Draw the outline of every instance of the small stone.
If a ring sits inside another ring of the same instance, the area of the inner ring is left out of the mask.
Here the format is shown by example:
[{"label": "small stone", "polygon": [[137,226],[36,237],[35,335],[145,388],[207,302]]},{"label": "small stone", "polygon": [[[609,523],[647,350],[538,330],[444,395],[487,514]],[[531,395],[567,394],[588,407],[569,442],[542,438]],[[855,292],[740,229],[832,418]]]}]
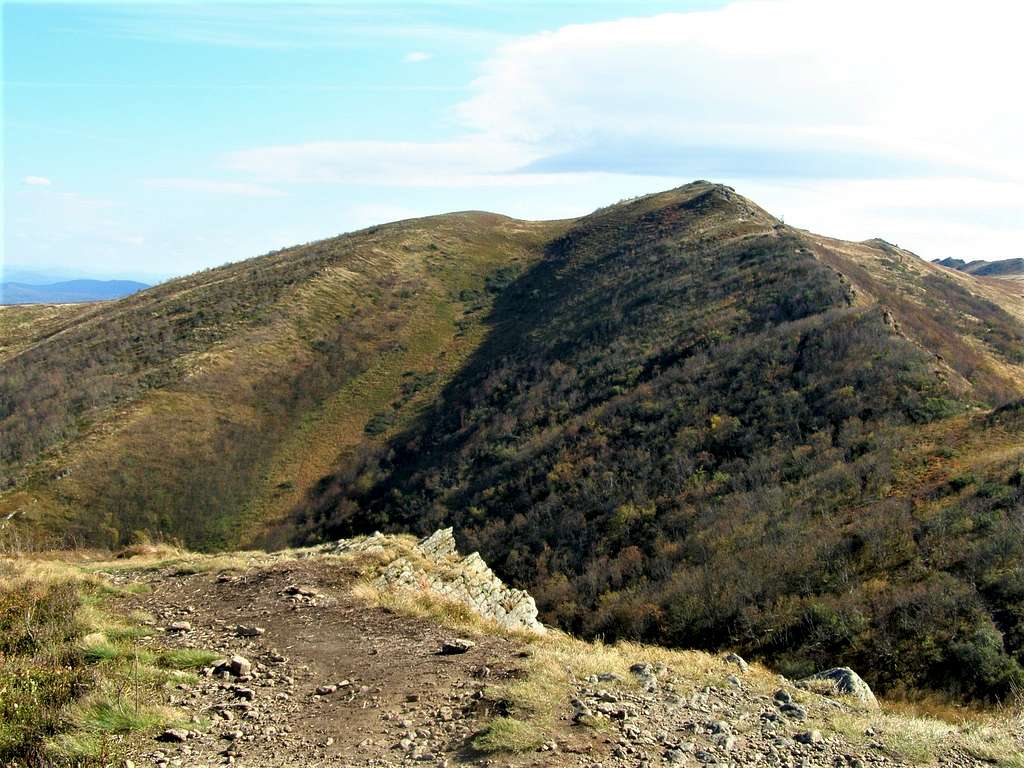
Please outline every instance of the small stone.
[{"label": "small stone", "polygon": [[781,703],[789,703],[792,701],[792,697],[790,693],[784,689],[778,689],[773,696],[774,701]]},{"label": "small stone", "polygon": [[739,667],[740,671],[744,673],[748,671],[749,665],[742,657],[735,653],[729,653],[724,658],[725,662]]},{"label": "small stone", "polygon": [[310,597],[315,597],[319,595],[316,589],[307,585],[294,585],[294,584],[286,587],[283,591],[284,595]]},{"label": "small stone", "polygon": [[462,654],[467,652],[475,646],[475,642],[471,640],[463,638],[457,638],[443,642],[440,653],[443,655],[449,655]]},{"label": "small stone", "polygon": [[779,708],[782,713],[788,717],[797,720],[802,721],[806,719],[806,710],[800,705],[793,703],[784,703]]},{"label": "small stone", "polygon": [[794,739],[798,742],[804,744],[815,744],[823,741],[823,737],[820,731],[815,729],[794,734]]},{"label": "small stone", "polygon": [[164,730],[157,738],[158,741],[172,743],[181,743],[186,741],[189,735],[189,730],[172,728]]},{"label": "small stone", "polygon": [[240,637],[254,637],[262,635],[265,633],[265,629],[261,627],[242,625],[237,625],[235,629],[236,635]]},{"label": "small stone", "polygon": [[191,631],[192,627],[189,621],[174,621],[167,627],[167,631],[171,633],[185,633]]},{"label": "small stone", "polygon": [[322,696],[331,694],[338,690],[338,685],[329,684],[319,686],[316,690],[317,694]]}]

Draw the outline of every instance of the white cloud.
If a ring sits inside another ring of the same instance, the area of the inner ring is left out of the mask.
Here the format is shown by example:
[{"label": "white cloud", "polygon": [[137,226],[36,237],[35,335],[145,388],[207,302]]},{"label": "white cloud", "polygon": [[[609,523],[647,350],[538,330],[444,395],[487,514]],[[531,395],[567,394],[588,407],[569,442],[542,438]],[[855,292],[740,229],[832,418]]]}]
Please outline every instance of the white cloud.
[{"label": "white cloud", "polygon": [[113,245],[138,247],[146,241],[139,233],[135,222],[128,221],[124,213],[112,200],[84,195],[74,192],[48,192],[40,196],[23,191],[14,198],[9,215],[11,225],[19,230],[32,232],[32,247],[43,252],[66,252],[70,249],[94,247],[107,248]]},{"label": "white cloud", "polygon": [[190,191],[220,195],[251,197],[280,197],[285,193],[268,186],[246,182],[185,178],[155,178],[145,180],[145,185],[151,188]]},{"label": "white cloud", "polygon": [[[685,160],[704,149],[787,151],[796,165],[802,152],[845,153],[874,159],[895,158],[902,168],[910,158],[922,165],[954,166],[992,175],[1024,175],[1024,154],[1017,148],[1024,120],[1024,102],[1009,96],[1019,89],[1019,73],[1024,70],[1024,49],[1017,40],[1024,21],[1024,6],[992,0],[968,4],[928,0],[773,0],[769,2],[738,2],[716,11],[671,14],[573,26],[516,39],[497,50],[473,85],[476,93],[457,109],[466,126],[494,138],[537,145],[555,154],[593,147],[591,163],[600,158],[602,146],[618,152],[641,144],[669,155],[684,149]],[[827,162],[815,158],[816,174],[827,174]],[[585,160],[576,156],[565,159],[578,169]],[[617,161],[628,172],[628,157]]]},{"label": "white cloud", "polygon": [[404,56],[402,60],[405,63],[420,63],[432,58],[431,54],[421,51],[411,51]]},{"label": "white cloud", "polygon": [[[705,177],[726,182],[802,227],[851,238],[881,236],[933,257],[984,249],[989,258],[1019,256],[1024,208],[1024,155],[1018,148],[1024,129],[1024,101],[1013,98],[1024,63],[1024,48],[1016,41],[1024,22],[1024,6],[992,0],[965,4],[934,0],[745,0],[714,10],[574,25],[514,39],[493,50],[470,87],[471,95],[454,108],[456,134],[448,141],[321,141],[246,149],[223,156],[221,166],[261,184],[322,184],[473,189],[578,185],[572,199],[584,199],[595,184],[633,189],[640,178],[654,186]],[[551,196],[530,195],[507,200],[522,216],[545,217]],[[1002,210],[1000,226],[993,225],[992,209]]]},{"label": "white cloud", "polygon": [[830,236],[853,240],[881,237],[911,250],[926,259],[951,257],[988,259],[1024,256],[1024,216],[1024,183],[953,178],[896,180],[812,180],[793,182],[759,179],[735,180],[737,189],[792,225]]},{"label": "white cloud", "polygon": [[895,3],[879,0],[768,0],[737,2],[715,11],[679,13],[578,25],[521,37],[498,47],[472,85],[473,95],[455,108],[463,136],[442,143],[322,142],[247,150],[229,156],[227,166],[283,179],[416,185],[463,184],[475,177],[495,174],[585,172],[804,178],[884,178],[955,174],[1024,178],[1024,155],[1017,147],[1024,119],[1024,101],[1011,98],[1024,65],[1024,48],[1014,40],[1024,22],[1024,7],[992,0],[969,4],[913,0]]},{"label": "white cloud", "polygon": [[38,176],[27,176],[23,178],[23,183],[30,186],[51,186],[52,182],[49,178]]},{"label": "white cloud", "polygon": [[334,183],[397,186],[462,186],[474,184],[510,183],[501,176],[511,170],[538,159],[542,156],[528,147],[478,136],[449,142],[401,142],[365,141],[321,142],[256,148],[229,153],[221,160],[224,167],[233,171],[247,173],[264,182],[305,183]]}]

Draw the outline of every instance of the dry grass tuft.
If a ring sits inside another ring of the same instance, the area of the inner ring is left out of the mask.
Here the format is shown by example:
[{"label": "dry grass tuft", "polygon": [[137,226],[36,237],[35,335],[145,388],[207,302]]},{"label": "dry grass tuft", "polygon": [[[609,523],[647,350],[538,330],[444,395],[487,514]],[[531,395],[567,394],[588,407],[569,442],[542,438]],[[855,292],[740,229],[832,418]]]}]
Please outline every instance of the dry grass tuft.
[{"label": "dry grass tuft", "polygon": [[127,546],[117,551],[113,556],[119,560],[137,558],[145,558],[151,560],[167,560],[184,556],[185,552],[179,547],[168,544],[140,543]]},{"label": "dry grass tuft", "polygon": [[[102,576],[103,565],[92,562],[64,562],[47,557],[0,558],[0,764],[67,764],[81,766],[115,764],[128,734],[151,731],[174,722],[175,712],[158,704],[165,685],[195,678],[187,670],[203,664],[216,654],[200,650],[158,653],[137,643],[151,631],[140,623],[149,617],[120,612],[117,600],[139,590],[116,586]],[[166,554],[163,550],[117,562],[148,561]]]}]

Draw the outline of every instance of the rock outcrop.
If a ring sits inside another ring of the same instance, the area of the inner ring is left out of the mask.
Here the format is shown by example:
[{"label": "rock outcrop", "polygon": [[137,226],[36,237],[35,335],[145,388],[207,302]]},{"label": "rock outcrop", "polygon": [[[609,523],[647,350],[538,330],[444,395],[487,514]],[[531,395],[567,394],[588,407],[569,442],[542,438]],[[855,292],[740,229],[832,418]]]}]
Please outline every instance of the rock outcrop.
[{"label": "rock outcrop", "polygon": [[442,597],[463,603],[480,615],[509,629],[525,629],[542,634],[546,630],[538,620],[536,602],[527,592],[506,586],[493,572],[477,551],[461,558],[451,528],[439,530],[415,544],[409,554],[401,554],[401,548],[396,547],[396,539],[378,532],[371,536],[342,540],[331,546],[331,551],[337,554],[357,553],[380,554],[395,552],[395,556],[375,579],[375,586],[389,589],[428,590]]},{"label": "rock outcrop", "polygon": [[878,709],[879,704],[870,687],[858,674],[848,667],[837,667],[817,673],[796,683],[799,687],[812,689],[820,693],[823,686],[830,687],[835,695],[848,696],[853,697],[869,708]]}]

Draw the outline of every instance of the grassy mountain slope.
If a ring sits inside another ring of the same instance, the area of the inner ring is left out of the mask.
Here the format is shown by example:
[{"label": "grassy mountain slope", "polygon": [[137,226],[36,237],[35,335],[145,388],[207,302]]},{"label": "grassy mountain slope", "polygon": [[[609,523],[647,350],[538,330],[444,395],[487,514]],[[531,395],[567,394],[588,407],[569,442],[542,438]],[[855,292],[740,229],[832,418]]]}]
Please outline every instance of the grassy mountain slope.
[{"label": "grassy mountain slope", "polygon": [[846,243],[790,228],[726,187],[700,182],[603,209],[576,221],[529,223],[478,212],[399,222],[172,281],[123,300],[24,322],[0,323],[5,375],[0,385],[1,462],[9,487],[0,499],[6,537],[48,535],[109,545],[156,532],[205,548],[337,537],[378,528],[427,530],[453,523],[465,549],[478,548],[501,576],[533,592],[547,620],[579,633],[707,648],[734,646],[795,676],[837,661],[851,664],[883,691],[928,687],[964,697],[1000,697],[1024,682],[1024,544],[1019,521],[1024,499],[1024,303],[1009,281],[985,280],[930,264],[883,241]]},{"label": "grassy mountain slope", "polygon": [[230,546],[258,534],[264,524],[287,512],[313,483],[363,443],[379,441],[427,403],[483,335],[486,310],[498,285],[540,255],[539,246],[560,224],[528,224],[489,214],[465,213],[389,225],[280,252],[170,282],[123,300],[45,319],[45,330],[18,333],[13,320],[0,395],[0,417],[4,438],[0,463],[10,488],[0,503],[0,515],[13,514],[23,535],[50,534],[65,540],[113,543],[140,533],[173,535],[197,546]]},{"label": "grassy mountain slope", "polygon": [[789,229],[727,188],[693,185],[592,214],[549,245],[547,257],[502,292],[493,310],[498,328],[443,394],[444,405],[381,452],[341,468],[301,513],[300,524],[327,538],[376,527],[430,528],[453,523],[467,548],[478,548],[503,576],[532,590],[549,621],[588,635],[657,640],[687,647],[736,646],[798,675],[836,656],[854,665],[885,690],[926,686],[968,696],[1003,695],[1021,680],[1024,556],[1019,535],[1024,428],[1013,406],[994,417],[990,408],[1022,396],[1023,329],[1019,306],[882,242],[844,243]]}]

